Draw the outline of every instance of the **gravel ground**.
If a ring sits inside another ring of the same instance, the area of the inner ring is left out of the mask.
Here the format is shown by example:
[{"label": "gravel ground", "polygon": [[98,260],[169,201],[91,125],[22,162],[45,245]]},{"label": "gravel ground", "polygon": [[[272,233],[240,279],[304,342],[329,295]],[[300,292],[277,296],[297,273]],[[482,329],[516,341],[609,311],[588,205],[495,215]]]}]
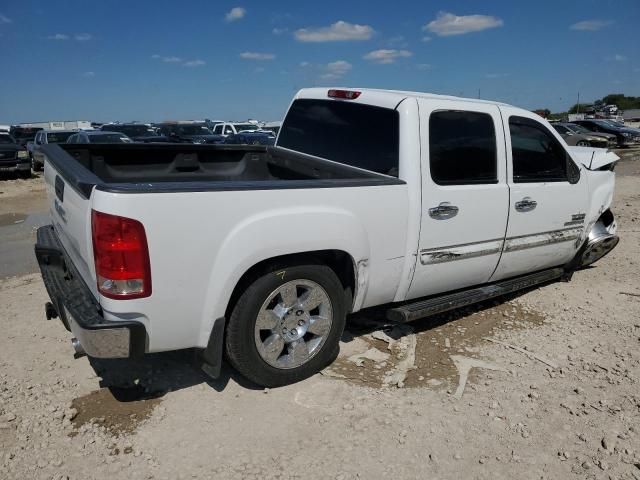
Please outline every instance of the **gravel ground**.
[{"label": "gravel ground", "polygon": [[576,273],[570,283],[556,283],[506,298],[394,329],[383,325],[380,312],[368,311],[351,319],[338,359],[327,371],[299,384],[272,390],[257,389],[225,367],[221,380],[211,382],[191,364],[191,351],[152,355],[141,362],[73,360],[68,335],[58,321],[45,321],[42,307],[47,295],[37,273],[0,279],[0,319],[5,333],[0,341],[0,479],[200,478],[321,479],[435,478],[442,479],[640,479],[640,159],[628,153],[619,167],[614,208],[622,241],[610,255],[591,268]]}]

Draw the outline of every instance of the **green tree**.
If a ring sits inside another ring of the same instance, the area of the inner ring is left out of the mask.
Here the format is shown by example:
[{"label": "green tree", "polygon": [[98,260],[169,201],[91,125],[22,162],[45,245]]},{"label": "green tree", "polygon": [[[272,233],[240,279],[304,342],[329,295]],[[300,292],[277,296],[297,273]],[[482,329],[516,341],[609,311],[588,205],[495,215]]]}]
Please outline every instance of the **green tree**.
[{"label": "green tree", "polygon": [[593,104],[581,103],[579,104],[574,104],[568,111],[568,113],[572,114],[579,113],[583,113],[587,110],[593,107]]}]

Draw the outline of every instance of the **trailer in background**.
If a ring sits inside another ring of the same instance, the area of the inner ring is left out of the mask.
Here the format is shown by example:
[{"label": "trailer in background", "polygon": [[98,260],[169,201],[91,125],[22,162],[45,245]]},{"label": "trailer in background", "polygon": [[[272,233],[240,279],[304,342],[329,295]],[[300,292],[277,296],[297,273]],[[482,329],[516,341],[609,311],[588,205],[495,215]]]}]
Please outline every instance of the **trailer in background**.
[{"label": "trailer in background", "polygon": [[19,124],[20,127],[39,128],[50,130],[75,130],[92,129],[91,121],[81,120],[73,120],[71,121],[55,121],[41,122],[23,123]]}]

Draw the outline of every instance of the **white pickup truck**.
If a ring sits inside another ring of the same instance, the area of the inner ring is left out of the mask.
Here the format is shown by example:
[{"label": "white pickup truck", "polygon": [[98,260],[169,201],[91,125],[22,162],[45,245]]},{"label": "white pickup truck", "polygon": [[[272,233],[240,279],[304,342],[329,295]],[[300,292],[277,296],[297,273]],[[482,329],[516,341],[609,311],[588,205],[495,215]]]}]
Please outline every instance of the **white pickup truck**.
[{"label": "white pickup truck", "polygon": [[51,301],[46,308],[47,318],[59,316],[73,335],[77,353],[98,357],[135,357],[146,353],[191,348],[201,349],[205,372],[217,376],[224,355],[239,372],[260,385],[276,386],[298,381],[322,369],[335,358],[347,315],[368,307],[387,305],[389,321],[408,321],[558,279],[569,279],[574,271],[601,258],[617,245],[616,226],[611,210],[616,155],[603,149],[569,147],[544,119],[528,111],[492,102],[401,91],[302,89],[291,104],[274,147],[170,144],[46,145],[45,177],[53,224],[39,229],[35,250]]}]

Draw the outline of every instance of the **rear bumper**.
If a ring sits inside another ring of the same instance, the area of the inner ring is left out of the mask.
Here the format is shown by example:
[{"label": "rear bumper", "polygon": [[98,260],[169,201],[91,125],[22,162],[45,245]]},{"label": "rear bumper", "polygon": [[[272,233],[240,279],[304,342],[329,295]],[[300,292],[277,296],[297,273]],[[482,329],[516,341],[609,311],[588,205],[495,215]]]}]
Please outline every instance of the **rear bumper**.
[{"label": "rear bumper", "polygon": [[56,312],[67,329],[71,331],[88,356],[99,358],[133,358],[142,356],[145,352],[147,340],[146,329],[142,323],[131,321],[116,322],[105,320],[100,307],[87,286],[77,272],[63,248],[52,226],[48,225],[37,229],[37,242],[35,246],[35,252],[45,286]]},{"label": "rear bumper", "polygon": [[31,169],[31,164],[30,159],[22,159],[9,162],[4,162],[0,163],[0,172],[26,171]]}]

